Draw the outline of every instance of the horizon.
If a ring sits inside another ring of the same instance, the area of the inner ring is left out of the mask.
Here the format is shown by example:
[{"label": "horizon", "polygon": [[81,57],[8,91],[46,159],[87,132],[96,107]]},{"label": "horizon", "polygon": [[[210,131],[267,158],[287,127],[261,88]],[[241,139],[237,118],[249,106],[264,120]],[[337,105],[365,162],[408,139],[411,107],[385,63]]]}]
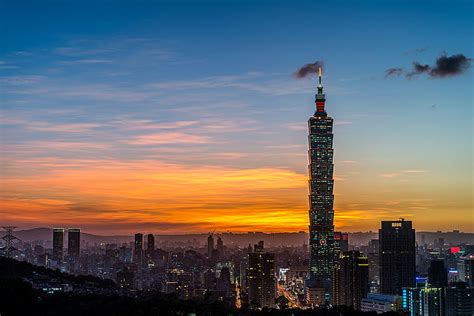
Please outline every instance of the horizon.
[{"label": "horizon", "polygon": [[[128,236],[132,236],[136,233],[142,233],[145,237],[145,235],[150,234],[161,236],[175,236],[198,235],[210,235],[208,234],[217,235],[231,234],[233,235],[256,234],[308,234],[308,231],[286,231],[282,232],[256,231],[239,231],[235,232],[229,231],[214,231],[210,232],[190,233],[181,232],[175,233],[155,233],[151,231],[138,231],[122,234],[99,234],[92,231],[87,231],[81,229],[81,234],[86,234],[103,237]],[[68,229],[73,227],[38,227],[26,228],[16,227],[14,232],[20,232],[32,230],[43,229],[52,230],[56,228],[64,229],[66,234]],[[470,234],[474,234],[474,232],[469,232],[455,229],[450,231],[416,231],[415,227],[416,234],[427,233],[451,233]],[[378,234],[378,228],[377,230],[361,231],[341,231],[342,233],[355,234]]]},{"label": "horizon", "polygon": [[[454,231],[474,232],[472,148],[472,3],[462,0],[451,6],[435,1],[388,2],[375,5],[371,2],[320,4],[304,1],[296,5],[290,3],[191,1],[117,4],[87,1],[76,3],[26,1],[3,3],[0,17],[6,26],[1,32],[6,44],[0,47],[1,146],[0,224],[25,227],[74,225],[90,232],[116,235],[153,230],[159,234],[204,233],[215,231],[308,232],[308,119],[313,115],[317,80],[313,69],[306,78],[300,68],[308,64],[323,65],[323,83],[327,99],[326,110],[334,120],[334,230],[348,232],[378,231],[381,220],[407,219],[417,231]],[[443,63],[454,64],[444,70]]]}]

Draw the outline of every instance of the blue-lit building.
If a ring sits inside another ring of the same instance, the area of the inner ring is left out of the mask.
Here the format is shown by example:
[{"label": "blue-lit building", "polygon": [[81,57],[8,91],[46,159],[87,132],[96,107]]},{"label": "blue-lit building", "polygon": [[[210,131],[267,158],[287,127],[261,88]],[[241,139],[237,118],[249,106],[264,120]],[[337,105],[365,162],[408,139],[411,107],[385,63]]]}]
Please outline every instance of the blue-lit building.
[{"label": "blue-lit building", "polygon": [[444,292],[443,288],[435,288],[425,286],[427,287],[409,288],[404,288],[402,291],[402,306],[404,311],[408,312],[410,316],[444,316],[445,307]]}]

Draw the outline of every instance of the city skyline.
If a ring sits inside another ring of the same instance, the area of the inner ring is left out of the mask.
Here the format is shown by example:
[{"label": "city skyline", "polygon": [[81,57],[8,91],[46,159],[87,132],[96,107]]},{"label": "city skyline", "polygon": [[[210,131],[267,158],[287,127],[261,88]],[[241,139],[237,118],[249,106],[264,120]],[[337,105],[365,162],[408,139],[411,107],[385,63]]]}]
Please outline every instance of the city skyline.
[{"label": "city skyline", "polygon": [[[123,7],[102,3],[93,6],[87,1],[82,4],[57,3],[46,10],[40,5],[30,1],[26,12],[19,3],[3,4],[2,20],[10,27],[1,33],[8,45],[0,47],[1,180],[0,223],[25,227],[80,227],[84,231],[106,234],[129,234],[141,231],[160,233],[187,233],[263,231],[267,232],[308,231],[307,117],[314,111],[313,96],[317,77],[296,79],[294,73],[302,64],[323,61],[325,90],[330,98],[326,106],[334,121],[334,160],[335,230],[340,231],[375,231],[383,220],[410,219],[417,231],[460,230],[472,233],[472,71],[468,69],[472,52],[470,3],[459,1],[462,10],[435,1],[429,8],[422,2],[372,5],[363,1],[355,5],[301,3],[297,16],[290,4],[202,3],[184,9],[174,4],[128,5],[126,15]],[[446,58],[463,62],[457,71],[441,73],[436,62]],[[19,14],[23,14],[30,22],[22,26]],[[313,12],[321,12],[315,21]]]}]

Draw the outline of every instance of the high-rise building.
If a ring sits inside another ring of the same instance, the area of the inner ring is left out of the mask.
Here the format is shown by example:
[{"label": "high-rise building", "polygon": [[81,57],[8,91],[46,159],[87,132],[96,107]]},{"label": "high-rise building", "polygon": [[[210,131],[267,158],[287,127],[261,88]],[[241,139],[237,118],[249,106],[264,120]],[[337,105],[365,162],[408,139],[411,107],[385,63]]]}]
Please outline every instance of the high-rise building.
[{"label": "high-rise building", "polygon": [[151,254],[154,252],[155,248],[155,238],[153,234],[148,234],[147,237],[147,251],[150,255]]},{"label": "high-rise building", "polygon": [[412,222],[401,219],[398,221],[382,221],[379,231],[379,253],[380,275],[380,292],[384,294],[401,294],[403,288],[410,288],[415,287],[416,273],[416,267],[415,258],[416,254],[415,243],[415,231],[412,227]]},{"label": "high-rise building", "polygon": [[333,287],[333,305],[339,305],[352,306],[355,310],[360,310],[361,306],[361,300],[366,297],[369,291],[368,266],[368,261],[367,257],[362,255],[359,251],[347,251],[340,254],[340,257],[334,268]]},{"label": "high-rise building", "polygon": [[248,254],[247,284],[247,290],[249,303],[251,306],[259,308],[264,307],[275,307],[276,287],[275,255],[272,253],[267,253],[261,250]]},{"label": "high-rise building", "polygon": [[348,233],[336,232],[334,232],[334,238],[335,244],[334,246],[336,259],[338,259],[340,254],[349,250]]},{"label": "high-rise building", "polygon": [[80,257],[80,241],[81,233],[80,228],[68,228],[68,255],[70,258],[74,258],[76,259]]},{"label": "high-rise building", "polygon": [[153,234],[148,234],[147,237],[147,246],[145,254],[146,260],[145,260],[147,264],[152,264],[154,260],[155,256],[155,238]]},{"label": "high-rise building", "polygon": [[402,290],[403,308],[410,316],[420,316],[424,315],[433,316],[444,316],[445,304],[443,289],[439,288],[429,287],[419,287],[417,288],[405,288]]},{"label": "high-rise building", "polygon": [[63,259],[64,238],[64,229],[62,228],[54,228],[53,231],[53,259],[57,262],[61,262]]},{"label": "high-rise building", "polygon": [[136,234],[135,235],[134,241],[133,258],[133,262],[141,266],[143,262],[143,234],[139,233],[138,233]]},{"label": "high-rise building", "polygon": [[472,255],[461,256],[458,260],[457,264],[457,268],[459,272],[459,280],[468,284],[468,286],[474,288],[474,254],[470,254]]},{"label": "high-rise building", "polygon": [[208,236],[207,243],[207,248],[208,246],[207,252],[208,258],[212,258],[212,254],[214,249],[214,239],[213,234],[211,234]]},{"label": "high-rise building", "polygon": [[448,272],[444,264],[444,260],[440,259],[435,259],[437,260],[432,260],[430,261],[430,265],[428,271],[428,282],[431,287],[440,288],[447,286],[448,282]]},{"label": "high-rise building", "polygon": [[224,254],[224,246],[223,241],[220,236],[219,238],[218,236],[216,248],[217,249],[218,257],[219,260],[223,258]]},{"label": "high-rise building", "polygon": [[[335,257],[334,224],[333,226],[334,214],[333,205],[334,201],[333,188],[334,184],[333,173],[333,119],[326,114],[325,107],[325,97],[321,80],[321,67],[319,70],[319,83],[317,87],[316,102],[316,111],[308,121],[309,135],[308,139],[309,145],[309,202],[310,206],[309,215],[309,239],[310,250],[309,279],[307,283],[308,290],[319,295],[309,294],[309,297],[318,297],[318,302],[309,302],[314,305],[321,305],[329,302],[332,285],[331,281],[333,265]],[[324,298],[319,294],[324,292]]]},{"label": "high-rise building", "polygon": [[470,316],[474,315],[474,288],[470,288],[467,283],[463,282],[458,282],[453,284],[445,289],[445,316]]}]

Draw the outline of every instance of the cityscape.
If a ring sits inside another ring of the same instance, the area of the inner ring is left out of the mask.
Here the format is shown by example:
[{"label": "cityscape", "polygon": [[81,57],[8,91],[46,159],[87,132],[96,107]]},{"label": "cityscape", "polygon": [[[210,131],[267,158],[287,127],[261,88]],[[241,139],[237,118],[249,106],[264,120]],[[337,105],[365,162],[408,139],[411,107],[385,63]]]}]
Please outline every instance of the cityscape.
[{"label": "cityscape", "polygon": [[[224,52],[203,61],[197,52],[188,60],[155,45],[157,39],[115,39],[93,47],[90,40],[71,40],[68,47],[42,48],[41,41],[24,51],[22,40],[6,36],[11,47],[0,50],[1,116],[2,123],[1,154],[0,315],[355,315],[474,316],[474,212],[472,194],[472,100],[471,48],[460,54],[456,40],[446,42],[451,52],[442,51],[431,65],[413,61],[411,70],[401,66],[380,68],[379,78],[337,79],[337,65],[319,48],[309,54],[323,57],[300,63],[278,84],[280,73],[264,84],[259,81],[260,71],[249,70],[243,75],[213,75],[200,79],[179,81],[179,66],[186,73],[226,58]],[[182,9],[161,1],[139,8],[131,3],[107,13],[111,23],[95,20],[88,34],[145,32],[146,27],[178,29],[175,18],[207,11],[205,21],[213,21],[219,10],[252,18],[249,7],[258,18],[257,25],[273,24],[297,7],[284,2],[252,4],[238,1],[225,5],[203,1]],[[337,103],[347,99],[374,112],[382,104],[408,103],[413,95],[414,100],[443,98],[427,108],[389,112],[347,115]],[[431,29],[457,30],[458,22],[472,25],[472,2],[458,2],[468,13],[450,16],[442,27],[436,23],[446,3],[440,1],[427,14]],[[401,1],[379,6],[363,1],[355,16],[395,9],[409,17],[420,14]],[[62,23],[70,37],[87,26],[70,24],[56,15],[72,9],[61,3],[49,13],[29,2],[32,17],[40,12]],[[123,78],[154,80],[154,63],[162,63],[170,82],[146,83],[132,89]],[[445,94],[459,111],[454,121],[443,112],[427,117],[444,106]],[[223,25],[243,44],[236,34],[250,36],[240,20]],[[87,5],[73,14],[73,20],[97,13]],[[235,101],[273,103],[276,108],[243,105]],[[405,56],[421,59],[427,48],[419,48]],[[259,21],[268,11],[275,12],[275,22]],[[44,62],[45,67],[19,61],[25,57]],[[204,30],[203,45],[214,30],[198,24]],[[5,9],[16,15],[21,6],[8,4]],[[37,36],[48,38],[61,36],[50,30]],[[329,12],[339,12],[339,4],[324,6]],[[297,10],[319,7],[307,1]],[[280,104],[302,102],[298,110]],[[107,83],[99,83],[104,66]],[[366,61],[371,73],[378,62],[374,56],[374,65]],[[469,38],[469,30],[459,34],[460,39]],[[73,91],[68,82],[83,85]],[[7,24],[14,28],[17,23],[9,18]],[[295,123],[292,112],[301,111]],[[413,88],[423,79],[424,88]],[[367,30],[375,22],[363,22]],[[412,147],[410,136],[420,144]],[[346,13],[333,13],[342,20]],[[422,137],[411,135],[417,128]],[[247,63],[239,60],[238,70]],[[114,57],[123,62],[114,66]],[[387,136],[380,141],[377,132]]]}]

